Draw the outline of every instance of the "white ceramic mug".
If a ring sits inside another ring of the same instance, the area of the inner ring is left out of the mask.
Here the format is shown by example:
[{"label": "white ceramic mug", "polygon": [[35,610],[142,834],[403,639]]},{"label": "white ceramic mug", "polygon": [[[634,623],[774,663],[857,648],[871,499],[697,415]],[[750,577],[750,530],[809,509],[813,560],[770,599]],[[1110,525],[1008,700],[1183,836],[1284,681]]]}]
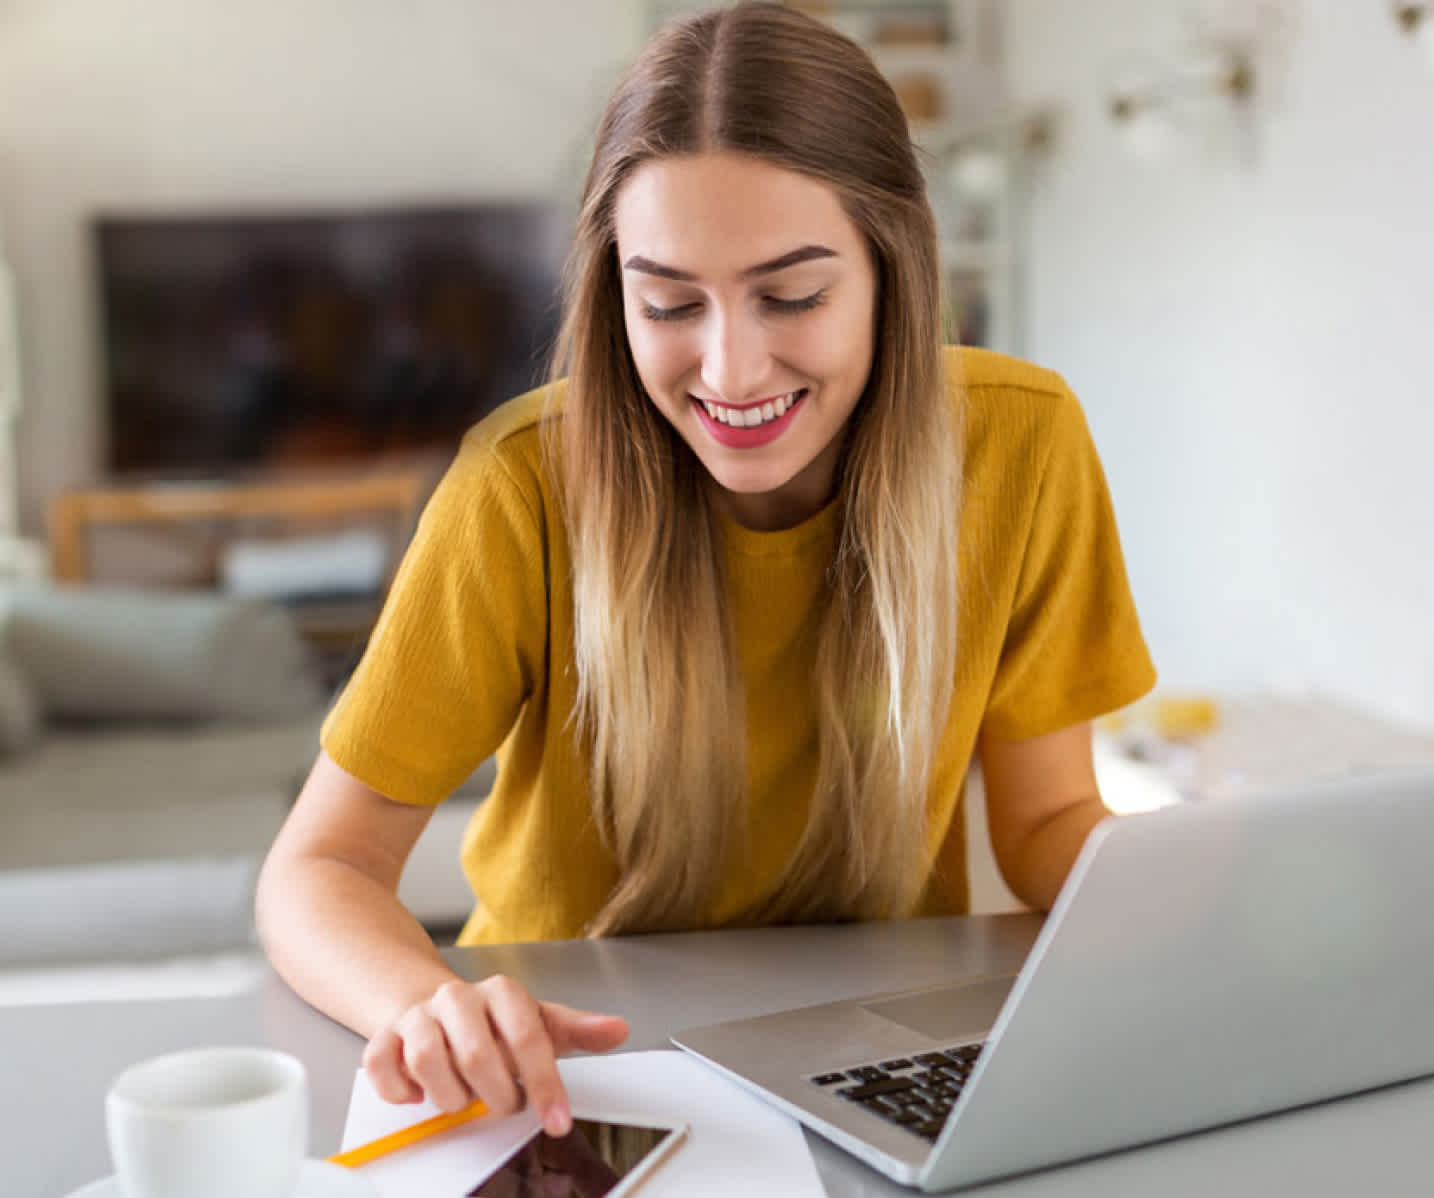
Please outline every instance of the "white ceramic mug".
[{"label": "white ceramic mug", "polygon": [[257,1047],[211,1047],[160,1056],[129,1067],[114,1081],[106,1097],[106,1120],[110,1152],[120,1186],[127,1198],[294,1198],[308,1141],[308,1092],[304,1066],[289,1054]]}]

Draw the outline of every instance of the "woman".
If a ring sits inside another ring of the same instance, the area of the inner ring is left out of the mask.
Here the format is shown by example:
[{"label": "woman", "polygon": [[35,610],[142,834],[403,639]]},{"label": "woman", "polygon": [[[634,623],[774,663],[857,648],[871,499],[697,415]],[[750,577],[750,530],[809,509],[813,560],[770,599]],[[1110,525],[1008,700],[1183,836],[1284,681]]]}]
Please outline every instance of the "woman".
[{"label": "woman", "polygon": [[555,385],[508,404],[471,433],[425,514],[363,661],[326,723],[320,758],[266,864],[257,901],[261,933],[276,967],[305,998],[370,1039],[364,1063],[383,1097],[456,1108],[479,1096],[500,1112],[531,1099],[555,1135],[570,1123],[554,1057],[621,1043],[623,1020],[540,1002],[509,979],[458,980],[395,897],[399,872],[432,807],[501,743],[500,780],[466,835],[461,855],[479,902],[461,943],[786,922],[957,913],[967,909],[962,780],[979,754],[996,857],[1011,888],[1033,907],[1049,906],[1102,807],[1092,770],[1089,720],[1142,694],[1154,680],[1128,591],[1104,481],[1077,404],[1058,376],[993,354],[942,349],[935,228],[903,115],[891,90],[860,49],[816,21],[775,5],[745,4],[680,23],[656,37],[618,87],[601,122],[571,260]]}]

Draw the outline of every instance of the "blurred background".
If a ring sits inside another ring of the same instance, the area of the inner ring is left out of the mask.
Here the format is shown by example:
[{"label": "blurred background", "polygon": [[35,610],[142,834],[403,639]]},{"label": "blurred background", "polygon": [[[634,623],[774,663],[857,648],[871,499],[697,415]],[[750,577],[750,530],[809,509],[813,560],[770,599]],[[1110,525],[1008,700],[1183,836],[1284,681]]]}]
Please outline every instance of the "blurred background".
[{"label": "blurred background", "polygon": [[[417,512],[468,423],[536,380],[555,320],[554,288],[597,114],[618,74],[653,27],[690,6],[662,0],[251,0],[0,0],[0,912],[0,961],[42,971],[101,956],[136,960],[248,944],[248,883],[311,758],[325,701],[355,659]],[[1329,0],[805,0],[807,7],[865,44],[898,90],[925,158],[942,237],[950,336],[1032,358],[1063,373],[1082,400],[1109,476],[1136,597],[1163,681],[1155,700],[1103,727],[1103,782],[1131,808],[1434,757],[1434,401],[1423,355],[1434,311],[1433,15],[1429,5]],[[405,896],[437,930],[454,927],[472,900],[455,868],[458,829],[493,777],[486,766],[408,870]],[[100,909],[124,912],[128,937],[95,925]]]}]

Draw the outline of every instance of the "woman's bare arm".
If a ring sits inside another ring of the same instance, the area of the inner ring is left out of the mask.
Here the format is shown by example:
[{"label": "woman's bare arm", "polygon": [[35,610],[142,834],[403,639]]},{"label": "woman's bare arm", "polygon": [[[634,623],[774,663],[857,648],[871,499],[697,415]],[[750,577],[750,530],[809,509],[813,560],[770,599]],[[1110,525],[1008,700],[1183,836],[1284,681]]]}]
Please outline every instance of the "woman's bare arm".
[{"label": "woman's bare arm", "polygon": [[320,1010],[367,1037],[457,975],[443,963],[426,931],[397,899],[398,880],[408,856],[431,816],[431,809],[396,803],[351,776],[321,752],[260,873],[255,911],[261,940],[274,966],[295,991]]},{"label": "woman's bare arm", "polygon": [[1110,814],[1100,797],[1093,762],[1091,724],[1085,722],[1027,740],[1001,740],[987,736],[982,738],[980,752],[992,849],[1006,883],[1021,901],[1041,911],[1050,909],[1086,838],[1097,823]]},{"label": "woman's bare arm", "polygon": [[571,1114],[556,1068],[556,1056],[577,1049],[600,1051],[617,1046],[628,1034],[625,1021],[535,1000],[519,984],[501,976],[467,983],[444,963],[426,932],[397,899],[397,884],[409,854],[432,810],[396,803],[354,778],[321,752],[261,871],[255,906],[261,939],[275,968],[302,998],[368,1039],[364,1064],[380,1095],[395,1103],[427,1098],[449,1111],[481,1098],[498,1113],[510,1112],[530,1098],[554,1135],[566,1132]]}]

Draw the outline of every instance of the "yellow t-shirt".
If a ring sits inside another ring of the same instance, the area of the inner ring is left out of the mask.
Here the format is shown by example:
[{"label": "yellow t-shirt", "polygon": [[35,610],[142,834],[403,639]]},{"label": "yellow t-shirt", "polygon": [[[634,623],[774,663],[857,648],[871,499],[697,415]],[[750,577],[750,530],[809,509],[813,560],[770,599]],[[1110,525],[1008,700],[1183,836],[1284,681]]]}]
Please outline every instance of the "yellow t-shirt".
[{"label": "yellow t-shirt", "polygon": [[[341,768],[398,802],[433,805],[448,796],[485,757],[499,752],[499,779],[462,838],[461,861],[479,902],[459,940],[463,944],[579,937],[618,880],[590,813],[588,776],[570,728],[576,673],[571,652],[574,618],[568,541],[539,441],[544,396],[535,392],[506,404],[469,433],[422,519],[361,663],[324,724],[321,743]],[[947,350],[951,397],[964,425],[964,488],[960,527],[961,608],[954,700],[931,780],[929,821],[934,847],[945,844],[919,913],[960,914],[968,905],[960,798],[977,737],[983,728],[1002,738],[1028,738],[1091,718],[1136,699],[1153,685],[1154,674],[1132,602],[1105,480],[1078,403],[1058,375],[988,351]],[[776,889],[799,836],[815,774],[816,727],[808,683],[814,668],[815,638],[807,635],[836,540],[838,505],[832,504],[796,528],[767,533],[725,523],[728,576],[746,698],[750,855],[725,878],[699,925],[734,925]]]}]

